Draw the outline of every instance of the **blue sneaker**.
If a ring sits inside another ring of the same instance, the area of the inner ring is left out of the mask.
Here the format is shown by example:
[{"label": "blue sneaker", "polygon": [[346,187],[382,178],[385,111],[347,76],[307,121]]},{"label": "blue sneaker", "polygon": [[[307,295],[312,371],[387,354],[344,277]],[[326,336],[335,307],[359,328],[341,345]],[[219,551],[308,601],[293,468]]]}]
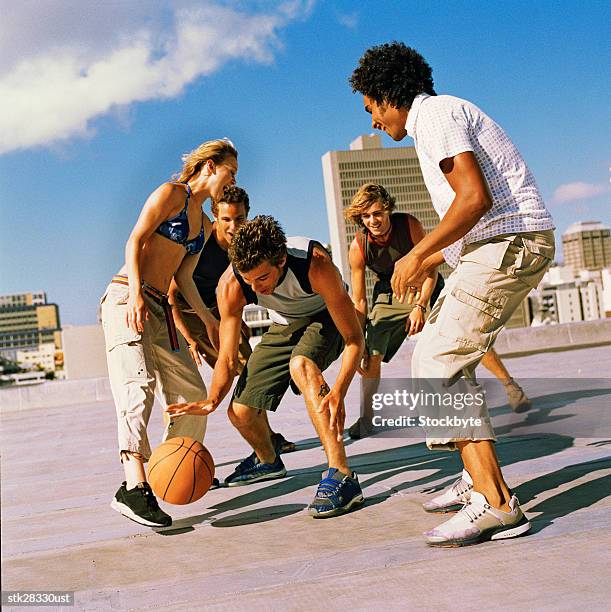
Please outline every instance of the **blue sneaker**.
[{"label": "blue sneaker", "polygon": [[352,475],[348,475],[341,472],[335,468],[330,468],[327,472],[323,474],[323,478],[319,484],[316,496],[308,508],[310,515],[316,518],[324,518],[334,516],[348,512],[352,507],[363,503],[364,499],[357,475],[353,471]]},{"label": "blue sneaker", "polygon": [[[271,437],[272,444],[275,451],[278,455],[284,452],[293,452],[296,448],[295,443],[286,441],[283,435],[279,433],[273,433]],[[235,472],[243,473],[252,470],[258,462],[258,458],[255,452],[253,453],[241,461],[235,469]]]},{"label": "blue sneaker", "polygon": [[232,474],[225,479],[225,485],[230,487],[235,486],[240,486],[258,482],[281,478],[286,475],[286,469],[279,455],[277,455],[273,464],[261,463],[255,453],[254,460],[251,456],[242,461],[236,468]]}]

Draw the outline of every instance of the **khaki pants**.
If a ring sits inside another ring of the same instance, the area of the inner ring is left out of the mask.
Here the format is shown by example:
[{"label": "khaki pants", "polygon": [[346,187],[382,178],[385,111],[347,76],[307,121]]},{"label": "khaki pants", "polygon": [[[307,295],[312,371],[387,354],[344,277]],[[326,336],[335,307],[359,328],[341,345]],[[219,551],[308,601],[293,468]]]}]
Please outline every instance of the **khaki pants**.
[{"label": "khaki pants", "polygon": [[[168,332],[162,307],[145,294],[144,298],[149,315],[142,334],[133,332],[126,324],[127,286],[111,283],[102,299],[102,317],[110,382],[117,413],[119,450],[139,453],[146,462],[152,453],[147,434],[147,429],[156,390],[166,404],[200,401],[207,398],[206,388],[182,338],[179,336],[180,352],[173,352],[170,347]],[[186,415],[167,421],[162,441],[183,435],[203,442],[206,426],[206,417]]]},{"label": "khaki pants", "polygon": [[[532,289],[538,285],[554,257],[555,247],[553,231],[547,231],[498,236],[467,245],[464,249],[458,266],[446,281],[446,285],[439,297],[419,338],[412,357],[412,377],[423,380],[428,379],[443,380],[449,387],[463,377],[474,385],[475,381],[474,371],[486,352],[492,347],[497,336],[515,310]],[[488,411],[485,405],[472,414],[465,412],[462,416],[484,417],[488,424],[483,433],[480,427],[476,435],[471,435],[460,429],[444,438],[427,437],[427,444],[431,449],[454,450],[456,441],[484,439],[494,440],[495,436],[489,421]]]}]

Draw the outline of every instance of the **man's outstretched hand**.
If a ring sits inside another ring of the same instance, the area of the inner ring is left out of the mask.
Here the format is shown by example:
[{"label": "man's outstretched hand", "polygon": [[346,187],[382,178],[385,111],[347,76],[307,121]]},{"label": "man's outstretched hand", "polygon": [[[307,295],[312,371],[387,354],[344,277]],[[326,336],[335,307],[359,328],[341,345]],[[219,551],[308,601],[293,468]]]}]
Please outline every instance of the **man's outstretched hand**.
[{"label": "man's outstretched hand", "polygon": [[212,400],[206,400],[204,401],[187,403],[175,404],[170,405],[166,408],[166,412],[171,416],[193,415],[200,416],[205,416],[215,411],[217,406],[214,404]]}]

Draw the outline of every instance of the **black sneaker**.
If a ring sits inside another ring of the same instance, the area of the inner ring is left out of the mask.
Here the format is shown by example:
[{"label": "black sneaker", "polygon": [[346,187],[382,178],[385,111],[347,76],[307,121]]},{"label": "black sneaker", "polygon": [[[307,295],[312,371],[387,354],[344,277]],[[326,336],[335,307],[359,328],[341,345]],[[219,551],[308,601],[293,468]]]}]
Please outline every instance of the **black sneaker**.
[{"label": "black sneaker", "polygon": [[115,510],[124,516],[140,524],[152,527],[167,527],[172,524],[172,520],[170,516],[160,509],[154,493],[147,482],[140,483],[130,490],[126,489],[126,482],[123,482],[112,501],[110,505]]}]

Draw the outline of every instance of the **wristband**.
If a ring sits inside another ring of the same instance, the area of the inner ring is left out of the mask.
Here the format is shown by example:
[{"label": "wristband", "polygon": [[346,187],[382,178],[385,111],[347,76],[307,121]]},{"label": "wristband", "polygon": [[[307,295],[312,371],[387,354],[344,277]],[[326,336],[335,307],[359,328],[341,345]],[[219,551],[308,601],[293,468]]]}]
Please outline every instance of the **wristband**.
[{"label": "wristband", "polygon": [[415,304],[414,306],[418,308],[424,313],[426,313],[426,307],[419,304]]}]

